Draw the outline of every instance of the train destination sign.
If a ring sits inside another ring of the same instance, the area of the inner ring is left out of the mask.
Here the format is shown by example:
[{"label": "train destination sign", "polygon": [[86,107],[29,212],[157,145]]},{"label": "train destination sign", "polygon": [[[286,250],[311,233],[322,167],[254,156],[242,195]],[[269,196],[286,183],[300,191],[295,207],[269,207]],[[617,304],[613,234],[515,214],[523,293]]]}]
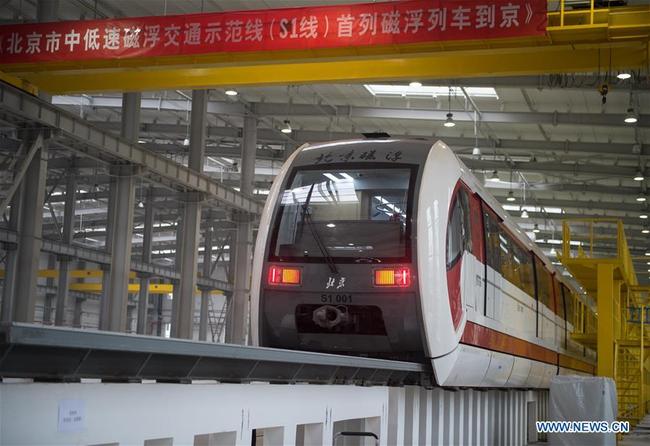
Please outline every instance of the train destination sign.
[{"label": "train destination sign", "polygon": [[140,58],[246,52],[288,51],[353,47],[397,45],[456,40],[476,40],[544,35],[546,27],[546,0],[409,0],[360,4],[147,17],[116,19],[34,23],[0,26],[0,64]]}]

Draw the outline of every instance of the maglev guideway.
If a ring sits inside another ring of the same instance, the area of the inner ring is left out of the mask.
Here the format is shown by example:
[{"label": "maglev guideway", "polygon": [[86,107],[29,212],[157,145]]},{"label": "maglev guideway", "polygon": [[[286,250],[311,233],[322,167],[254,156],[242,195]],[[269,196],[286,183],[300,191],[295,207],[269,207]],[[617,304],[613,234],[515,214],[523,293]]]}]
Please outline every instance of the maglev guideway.
[{"label": "maglev guideway", "polygon": [[416,363],[268,348],[172,339],[118,333],[43,326],[34,324],[12,323],[0,327],[0,378],[30,378],[38,380],[76,381],[85,378],[125,381],[148,379],[167,381],[215,380],[225,382],[237,382],[266,381],[278,383],[307,383],[377,385],[432,384],[430,366]]}]

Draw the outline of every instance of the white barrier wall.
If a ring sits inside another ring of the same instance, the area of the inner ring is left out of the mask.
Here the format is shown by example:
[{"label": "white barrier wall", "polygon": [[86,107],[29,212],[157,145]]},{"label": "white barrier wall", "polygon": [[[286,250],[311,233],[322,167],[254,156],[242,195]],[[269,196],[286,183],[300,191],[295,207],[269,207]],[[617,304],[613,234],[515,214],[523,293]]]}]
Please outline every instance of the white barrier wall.
[{"label": "white barrier wall", "polygon": [[[250,445],[255,434],[255,445],[330,445],[339,431],[371,431],[379,436],[381,445],[460,444],[496,444],[523,445],[527,443],[528,412],[543,413],[539,406],[546,404],[546,391],[496,390],[491,391],[428,389],[412,386],[399,388],[344,386],[196,383],[192,384],[16,383],[0,383],[0,445],[144,445],[149,446],[176,445]],[[335,444],[349,446],[374,444],[374,440],[342,437]]]}]

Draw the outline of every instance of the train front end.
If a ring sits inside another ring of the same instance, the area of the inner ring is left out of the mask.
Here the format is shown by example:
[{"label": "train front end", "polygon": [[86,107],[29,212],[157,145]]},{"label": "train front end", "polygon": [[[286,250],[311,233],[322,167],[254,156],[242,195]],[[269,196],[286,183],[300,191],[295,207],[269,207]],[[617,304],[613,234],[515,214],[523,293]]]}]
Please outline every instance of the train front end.
[{"label": "train front end", "polygon": [[418,273],[415,260],[415,232],[416,192],[419,181],[419,168],[426,159],[431,143],[385,140],[360,140],[305,146],[293,154],[274,183],[260,225],[254,259],[252,291],[252,338],[261,346],[401,359],[421,359],[424,355],[418,288]]}]

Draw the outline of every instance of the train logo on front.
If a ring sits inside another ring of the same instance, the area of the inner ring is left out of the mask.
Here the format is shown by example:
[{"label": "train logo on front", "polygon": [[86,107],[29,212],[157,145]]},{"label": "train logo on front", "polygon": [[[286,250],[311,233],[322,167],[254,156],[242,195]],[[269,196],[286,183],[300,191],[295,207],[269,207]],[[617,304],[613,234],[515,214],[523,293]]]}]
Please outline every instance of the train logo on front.
[{"label": "train logo on front", "polygon": [[344,277],[340,277],[337,284],[336,278],[330,276],[327,281],[325,288],[328,289],[332,288],[339,289],[344,288],[345,286],[346,278]]}]

